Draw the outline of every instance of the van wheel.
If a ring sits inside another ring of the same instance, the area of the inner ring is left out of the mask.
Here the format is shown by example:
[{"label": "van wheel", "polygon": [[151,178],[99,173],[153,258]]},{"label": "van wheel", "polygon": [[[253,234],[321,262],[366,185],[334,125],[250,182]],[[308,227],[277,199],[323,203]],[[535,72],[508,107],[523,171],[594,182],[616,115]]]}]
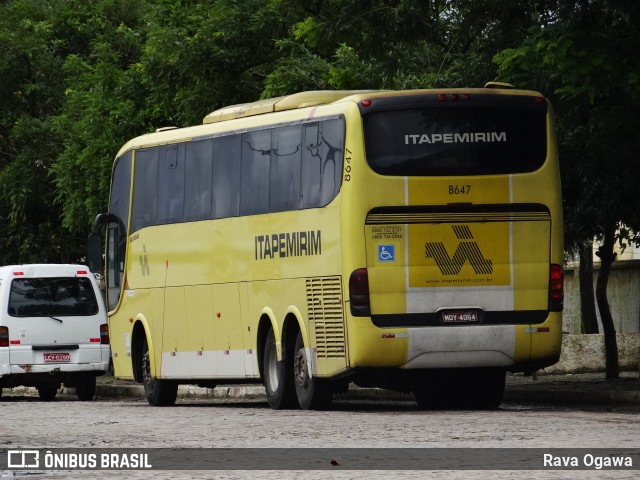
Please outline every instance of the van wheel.
[{"label": "van wheel", "polygon": [[175,403],[177,395],[178,383],[165,380],[160,380],[153,378],[151,374],[150,357],[147,340],[143,339],[142,358],[142,370],[145,395],[149,404],[153,406],[170,406]]},{"label": "van wheel", "polygon": [[37,389],[40,399],[44,401],[53,401],[56,396],[58,388],[54,387],[37,387]]},{"label": "van wheel", "polygon": [[301,331],[299,331],[296,340],[294,352],[294,368],[295,388],[298,401],[301,408],[307,410],[307,409],[322,410],[327,408],[331,403],[333,396],[332,385],[327,381],[322,379],[314,378],[309,374],[309,364],[305,350]]},{"label": "van wheel", "polygon": [[263,357],[263,380],[266,395],[269,406],[273,409],[287,409],[296,407],[296,403],[295,390],[293,384],[292,374],[293,368],[290,360],[291,352],[285,352],[284,361],[278,361],[277,356],[277,351],[273,329],[270,329],[265,341]]},{"label": "van wheel", "polygon": [[90,376],[77,385],[75,389],[77,398],[81,401],[91,401],[95,395],[96,387],[96,376]]}]

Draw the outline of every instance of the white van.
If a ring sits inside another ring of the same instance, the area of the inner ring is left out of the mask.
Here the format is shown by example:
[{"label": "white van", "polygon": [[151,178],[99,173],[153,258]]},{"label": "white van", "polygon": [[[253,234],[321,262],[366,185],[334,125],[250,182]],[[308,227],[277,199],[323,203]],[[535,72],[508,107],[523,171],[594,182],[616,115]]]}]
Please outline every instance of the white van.
[{"label": "white van", "polygon": [[91,400],[95,394],[96,377],[107,372],[109,366],[110,354],[106,309],[95,278],[88,267],[80,265],[46,264],[33,264],[0,267],[0,390],[22,385],[36,387],[42,400],[53,400],[61,384],[75,388],[77,397],[81,400]]}]

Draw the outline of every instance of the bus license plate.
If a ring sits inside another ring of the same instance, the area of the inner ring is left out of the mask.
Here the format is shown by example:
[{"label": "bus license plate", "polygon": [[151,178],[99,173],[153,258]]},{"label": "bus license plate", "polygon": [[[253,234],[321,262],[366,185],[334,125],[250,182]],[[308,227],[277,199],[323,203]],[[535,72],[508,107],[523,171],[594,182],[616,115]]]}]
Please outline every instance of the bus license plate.
[{"label": "bus license plate", "polygon": [[45,363],[46,362],[69,362],[70,360],[70,353],[66,352],[58,352],[54,353],[45,353],[43,354]]},{"label": "bus license plate", "polygon": [[443,323],[478,323],[478,311],[447,311],[442,313],[442,319]]}]

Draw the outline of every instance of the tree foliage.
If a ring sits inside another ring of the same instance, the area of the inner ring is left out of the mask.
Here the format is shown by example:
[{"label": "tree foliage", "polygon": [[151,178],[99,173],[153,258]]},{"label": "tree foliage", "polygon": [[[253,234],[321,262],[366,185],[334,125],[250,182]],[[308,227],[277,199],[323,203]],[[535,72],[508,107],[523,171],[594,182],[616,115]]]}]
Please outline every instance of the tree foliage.
[{"label": "tree foliage", "polygon": [[556,12],[546,23],[534,26],[521,46],[504,50],[496,56],[500,75],[506,79],[524,84],[538,83],[551,95],[558,110],[565,205],[565,225],[569,249],[579,250],[596,235],[604,241],[598,252],[601,262],[596,289],[596,296],[604,330],[607,361],[607,377],[618,376],[617,351],[615,331],[606,293],[611,265],[615,259],[614,248],[615,242],[637,241],[634,232],[640,228],[640,198],[636,193],[640,177],[640,169],[636,168],[640,139],[637,133],[640,127],[640,59],[636,53],[640,47],[640,4],[633,1],[590,0],[574,2],[558,0]]}]

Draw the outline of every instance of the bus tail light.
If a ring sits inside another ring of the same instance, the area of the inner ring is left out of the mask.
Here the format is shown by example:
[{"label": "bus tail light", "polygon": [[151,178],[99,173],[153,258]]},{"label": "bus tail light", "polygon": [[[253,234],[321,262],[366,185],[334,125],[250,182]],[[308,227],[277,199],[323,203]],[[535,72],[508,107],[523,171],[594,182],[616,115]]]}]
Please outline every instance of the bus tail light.
[{"label": "bus tail light", "polygon": [[353,316],[370,316],[370,302],[368,280],[368,273],[366,268],[362,268],[356,270],[351,273],[349,281],[349,291],[350,309]]},{"label": "bus tail light", "polygon": [[100,343],[104,345],[106,345],[110,344],[108,326],[107,324],[101,324],[100,327]]},{"label": "bus tail light", "polygon": [[9,347],[9,331],[8,327],[4,326],[0,327],[0,347]]},{"label": "bus tail light", "polygon": [[561,265],[551,264],[550,269],[549,298],[549,311],[562,311],[563,307],[564,291],[564,280],[563,269]]}]

